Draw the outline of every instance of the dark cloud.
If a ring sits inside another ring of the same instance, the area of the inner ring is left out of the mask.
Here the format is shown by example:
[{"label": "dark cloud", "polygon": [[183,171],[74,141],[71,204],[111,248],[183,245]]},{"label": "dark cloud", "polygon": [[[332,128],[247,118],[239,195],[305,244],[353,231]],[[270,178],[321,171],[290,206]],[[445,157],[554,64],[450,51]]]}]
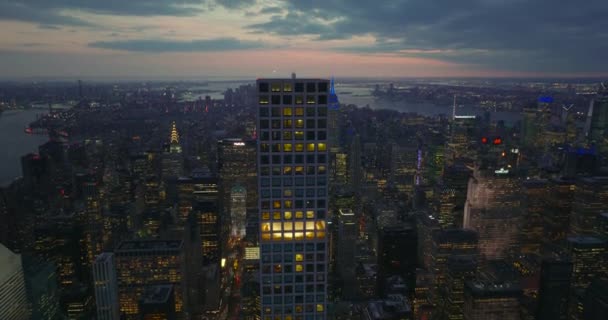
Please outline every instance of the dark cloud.
[{"label": "dark cloud", "polygon": [[[604,0],[587,0],[583,5],[578,2],[545,0],[528,1],[524,0],[434,0],[402,0],[380,1],[356,0],[309,0],[305,1],[285,1],[282,6],[301,21],[273,17],[269,22],[248,26],[253,30],[282,35],[317,35],[319,40],[346,39],[356,36],[371,35],[380,41],[371,47],[346,47],[343,51],[366,53],[390,53],[429,57],[487,68],[518,71],[591,72],[596,71],[607,72],[608,66],[604,56],[608,50],[608,3]],[[405,53],[398,53],[402,50],[411,50]]]},{"label": "dark cloud", "polygon": [[179,52],[200,52],[221,51],[240,50],[260,48],[264,47],[263,43],[251,41],[242,41],[232,38],[218,38],[216,39],[197,40],[187,41],[161,40],[134,40],[112,41],[102,41],[90,43],[88,47],[126,51],[154,53]]}]

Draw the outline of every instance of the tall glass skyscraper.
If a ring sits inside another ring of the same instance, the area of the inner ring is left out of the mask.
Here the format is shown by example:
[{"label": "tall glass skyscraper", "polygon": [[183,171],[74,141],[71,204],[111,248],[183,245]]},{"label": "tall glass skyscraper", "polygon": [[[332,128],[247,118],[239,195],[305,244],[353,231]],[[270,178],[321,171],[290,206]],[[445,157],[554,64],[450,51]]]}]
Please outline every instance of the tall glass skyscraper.
[{"label": "tall glass skyscraper", "polygon": [[318,79],[296,79],[295,75],[290,79],[261,79],[257,80],[258,100],[258,125],[259,139],[257,148],[261,260],[260,264],[261,280],[262,320],[281,319],[285,320],[326,319],[326,307],[328,250],[326,228],[328,201],[327,197],[328,147],[328,121],[329,81]]}]

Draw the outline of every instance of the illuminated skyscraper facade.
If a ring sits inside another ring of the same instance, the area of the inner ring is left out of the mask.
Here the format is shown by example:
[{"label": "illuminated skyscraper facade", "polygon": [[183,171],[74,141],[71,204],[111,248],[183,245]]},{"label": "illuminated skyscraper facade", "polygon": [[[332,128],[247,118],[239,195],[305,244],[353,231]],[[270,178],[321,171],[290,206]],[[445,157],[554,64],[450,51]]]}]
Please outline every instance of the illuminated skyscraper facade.
[{"label": "illuminated skyscraper facade", "polygon": [[466,282],[464,293],[464,320],[520,320],[520,299],[522,295],[522,290],[518,285],[511,283],[495,283],[484,281]]},{"label": "illuminated skyscraper facade", "polygon": [[103,253],[98,255],[93,265],[93,274],[95,298],[98,320],[119,320],[120,316],[118,300],[118,287],[116,275],[116,270],[113,253]]},{"label": "illuminated skyscraper facade", "polygon": [[258,153],[258,175],[261,259],[261,308],[263,320],[283,319],[287,320],[326,319],[327,295],[327,246],[326,223],[328,203],[327,199],[328,133],[328,107],[329,81],[317,79],[297,79],[258,79],[258,128],[259,132]]},{"label": "illuminated skyscraper facade", "polygon": [[26,289],[24,278],[24,274],[20,255],[14,253],[0,243],[0,319],[7,320],[28,320],[30,316],[29,304],[27,300]]},{"label": "illuminated skyscraper facade", "polygon": [[595,228],[598,223],[598,219],[600,214],[606,211],[606,205],[608,202],[608,177],[585,177],[577,180],[576,187],[574,194],[571,222],[571,234],[576,235],[591,235],[596,232]]}]

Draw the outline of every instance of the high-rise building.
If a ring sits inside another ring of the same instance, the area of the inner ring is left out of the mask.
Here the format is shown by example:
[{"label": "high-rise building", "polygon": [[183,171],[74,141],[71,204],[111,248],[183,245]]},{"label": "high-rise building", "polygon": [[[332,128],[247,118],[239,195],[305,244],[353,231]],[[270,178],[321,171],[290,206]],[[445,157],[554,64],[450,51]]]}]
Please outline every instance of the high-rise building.
[{"label": "high-rise building", "polygon": [[349,179],[352,189],[357,193],[363,178],[362,175],[362,169],[363,171],[361,160],[362,154],[360,136],[358,133],[353,138],[351,143],[349,157],[348,156],[349,164]]},{"label": "high-rise building", "polygon": [[479,233],[479,243],[480,253],[490,260],[503,258],[509,253],[517,250],[519,239],[521,211],[520,203],[521,199],[519,181],[516,177],[504,172],[504,170],[477,170],[469,182],[467,198],[464,215],[464,227],[472,229]]},{"label": "high-rise building", "polygon": [[[256,160],[256,140],[230,139],[218,140],[217,149],[217,158],[219,174],[219,179],[220,191],[222,199],[221,206],[225,212],[230,213],[231,220],[233,213],[232,203],[233,199],[231,191],[244,189],[246,194],[245,203],[246,208],[257,208],[257,183]],[[233,212],[238,216],[241,212]],[[241,220],[240,216],[233,220]],[[233,189],[238,186],[240,189]]]},{"label": "high-rise building", "polygon": [[478,254],[478,233],[472,230],[456,229],[446,229],[444,230],[439,230],[433,233],[433,244],[431,252],[427,253],[431,255],[431,259],[430,270],[432,274],[433,286],[431,289],[431,299],[436,302],[445,298],[445,290],[448,272],[447,267],[447,262],[449,257],[466,256],[471,256],[476,257]]},{"label": "high-rise building", "polygon": [[0,319],[7,320],[30,320],[30,306],[27,299],[26,287],[24,279],[24,275],[21,258],[21,255],[14,253],[0,243]]},{"label": "high-rise building", "polygon": [[464,319],[463,309],[464,301],[464,291],[465,283],[474,279],[477,273],[478,261],[477,255],[456,255],[447,257],[447,269],[445,294],[446,296],[444,300],[439,302],[439,310],[446,315],[448,320],[460,320]]},{"label": "high-rise building", "polygon": [[116,267],[114,261],[114,253],[104,252],[97,256],[93,265],[93,279],[97,316],[97,320],[119,320],[120,316],[118,294],[118,286],[116,274]]},{"label": "high-rise building", "polygon": [[586,130],[587,137],[590,143],[597,145],[601,151],[605,151],[606,141],[606,133],[608,133],[608,95],[605,93],[599,95],[591,101],[587,119]]},{"label": "high-rise building", "polygon": [[387,294],[385,286],[386,279],[392,276],[401,276],[405,281],[408,295],[412,297],[416,287],[417,246],[417,235],[415,226],[405,222],[401,222],[393,220],[384,224],[378,222],[378,242],[377,246],[378,268],[378,292],[381,297]]},{"label": "high-rise building", "polygon": [[522,289],[516,284],[507,282],[505,283],[496,283],[485,281],[473,281],[465,283],[464,298],[464,320],[520,320],[520,298],[522,294]]},{"label": "high-rise building", "polygon": [[545,222],[543,220],[546,215],[545,210],[548,210],[548,201],[550,189],[548,180],[528,180],[523,183],[523,190],[524,195],[522,208],[523,207],[520,244],[521,252],[525,254],[540,254],[540,251],[544,233],[544,226]]},{"label": "high-rise building", "polygon": [[576,185],[576,189],[574,195],[571,220],[571,235],[591,235],[595,234],[599,215],[605,211],[608,200],[608,177],[582,177],[577,180]]},{"label": "high-rise building", "polygon": [[593,281],[585,293],[583,305],[583,320],[600,320],[605,319],[608,314],[608,279],[598,279]]},{"label": "high-rise building", "polygon": [[260,264],[261,280],[262,319],[299,319],[303,318],[326,319],[327,300],[327,243],[326,224],[328,204],[327,198],[328,134],[328,109],[329,81],[316,79],[258,79],[258,126],[260,133],[260,140],[258,144],[258,174],[261,260]]},{"label": "high-rise building", "polygon": [[185,264],[183,241],[179,240],[137,240],[133,241],[124,241],[115,249],[115,257],[118,285],[118,293],[121,313],[125,315],[128,320],[138,319],[140,300],[147,286],[162,285],[172,285],[175,293],[175,310],[179,315],[187,311],[182,307],[188,305],[184,298],[188,296],[184,292],[185,284],[183,284]]},{"label": "high-rise building", "polygon": [[139,301],[139,316],[138,320],[177,320],[175,308],[175,302],[174,287],[171,285],[158,285],[156,286],[152,286],[146,287]]},{"label": "high-rise building", "polygon": [[582,308],[584,293],[592,281],[607,274],[608,270],[606,263],[606,252],[608,248],[606,240],[587,236],[568,237],[568,251],[573,267],[569,304],[569,309],[570,319],[579,320],[583,319]]},{"label": "high-rise building", "polygon": [[570,226],[570,219],[575,191],[575,181],[570,179],[560,179],[550,179],[550,191],[547,199],[548,203],[548,208],[544,211],[545,215],[544,220],[544,238],[553,243],[558,243],[566,240]]},{"label": "high-rise building", "polygon": [[572,276],[572,264],[570,261],[554,259],[547,259],[542,261],[541,266],[541,273],[539,289],[538,302],[536,317],[537,320],[567,320],[568,308],[569,294]]},{"label": "high-rise building", "polygon": [[343,284],[342,289],[343,297],[352,297],[356,292],[355,274],[356,268],[355,253],[358,236],[358,226],[355,214],[351,209],[340,209],[338,213],[338,223],[336,245],[336,261],[338,274],[340,275]]},{"label": "high-rise building", "polygon": [[28,299],[31,304],[31,320],[55,320],[61,318],[60,301],[58,282],[56,268],[52,263],[30,256],[22,256],[22,260],[24,271],[26,288]]}]

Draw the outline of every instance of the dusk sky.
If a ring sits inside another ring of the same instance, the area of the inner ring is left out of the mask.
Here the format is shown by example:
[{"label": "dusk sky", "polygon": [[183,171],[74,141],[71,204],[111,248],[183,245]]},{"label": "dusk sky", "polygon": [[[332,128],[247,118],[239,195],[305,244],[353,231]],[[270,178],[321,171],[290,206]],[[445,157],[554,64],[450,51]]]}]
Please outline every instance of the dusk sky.
[{"label": "dusk sky", "polygon": [[238,77],[287,76],[293,71],[302,76],[360,76],[383,77],[451,76],[608,76],[608,0],[567,1],[545,0],[303,0],[299,1],[247,0],[0,0],[0,78],[47,77],[146,77],[150,78],[213,77]]}]

